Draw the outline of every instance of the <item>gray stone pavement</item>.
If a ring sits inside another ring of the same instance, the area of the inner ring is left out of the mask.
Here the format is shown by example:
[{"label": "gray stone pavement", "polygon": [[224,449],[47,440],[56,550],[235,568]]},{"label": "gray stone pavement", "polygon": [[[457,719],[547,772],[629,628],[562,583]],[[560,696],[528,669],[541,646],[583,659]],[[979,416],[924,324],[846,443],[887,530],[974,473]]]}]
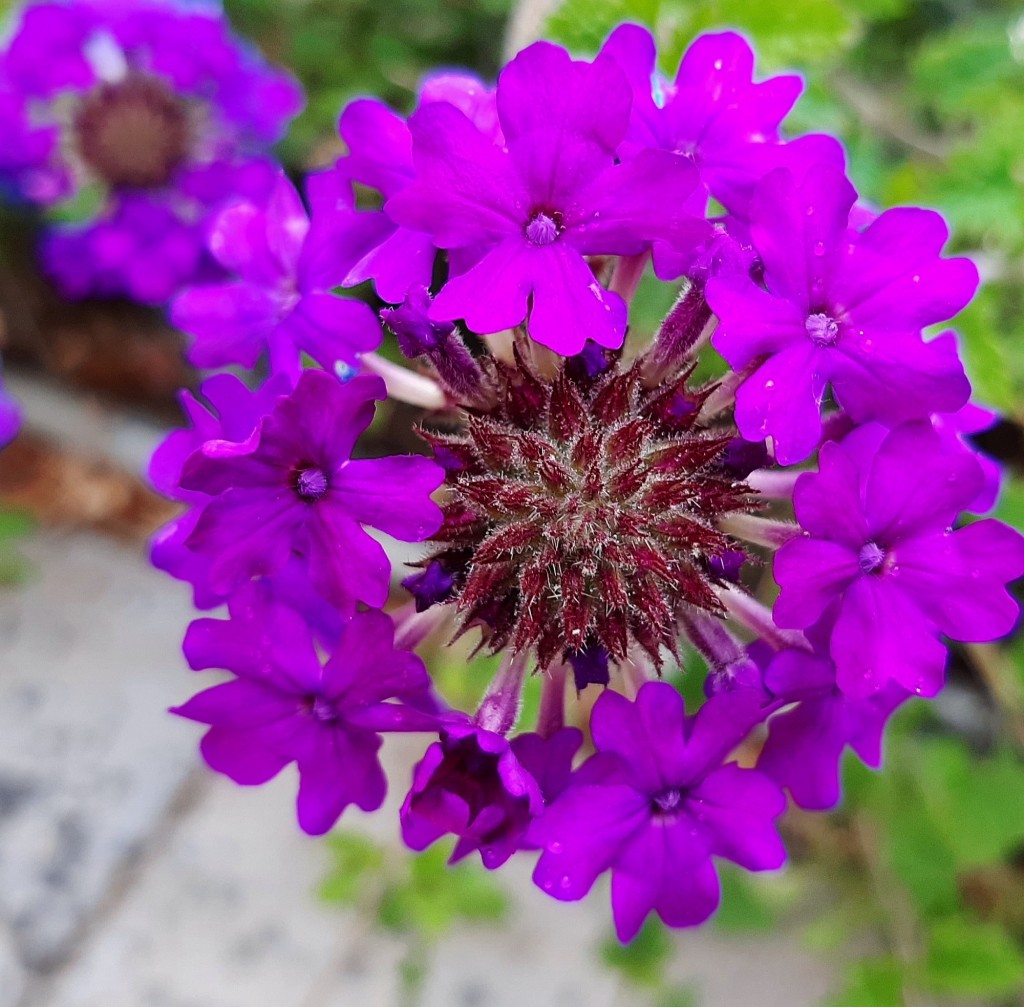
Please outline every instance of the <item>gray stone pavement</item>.
[{"label": "gray stone pavement", "polygon": [[[165,713],[198,684],[180,657],[179,641],[191,613],[186,589],[149,568],[140,549],[93,534],[43,531],[25,548],[35,575],[18,589],[0,589],[0,1007],[390,1007],[399,1003],[397,970],[403,943],[374,929],[355,912],[319,904],[314,893],[329,867],[325,846],[300,834],[293,816],[295,780],[290,771],[263,789],[238,788],[202,768],[195,748],[200,729]],[[593,949],[610,927],[606,888],[578,906],[555,903],[531,888],[528,864],[512,864],[501,872],[513,897],[514,913],[505,927],[461,927],[438,947],[423,991],[423,1007],[620,1007],[642,1001],[597,962]],[[835,980],[829,964],[801,950],[793,937],[732,940],[707,929],[680,935],[673,974],[699,990],[701,1007],[812,1007]],[[95,452],[137,471],[154,432],[95,410],[54,409],[26,383],[18,381],[32,426],[76,452]],[[378,816],[349,815],[345,823],[397,844],[397,805],[417,752],[416,739],[403,739],[384,750],[396,791]]]}]

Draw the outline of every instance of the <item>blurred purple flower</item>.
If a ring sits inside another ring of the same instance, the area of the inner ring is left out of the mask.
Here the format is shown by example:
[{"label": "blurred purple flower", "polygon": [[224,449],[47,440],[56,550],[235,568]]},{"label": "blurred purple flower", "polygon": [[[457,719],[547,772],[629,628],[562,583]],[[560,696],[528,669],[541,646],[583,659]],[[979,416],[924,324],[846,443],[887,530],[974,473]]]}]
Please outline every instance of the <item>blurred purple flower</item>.
[{"label": "blurred purple flower", "polygon": [[373,311],[365,303],[336,296],[330,291],[345,279],[334,256],[334,220],[314,217],[312,225],[295,188],[281,172],[265,207],[248,202],[232,204],[215,218],[209,237],[209,251],[222,267],[236,277],[228,281],[191,287],[179,294],[171,307],[173,323],[194,337],[188,356],[197,367],[219,367],[236,362],[252,368],[264,351],[268,351],[272,370],[298,377],[302,351],[331,371],[338,362],[354,366],[360,354],[376,349],[381,340],[380,326]]},{"label": "blurred purple flower", "polygon": [[0,165],[23,197],[46,205],[89,191],[98,210],[83,223],[57,226],[43,250],[45,262],[69,296],[122,293],[151,304],[164,302],[182,283],[202,276],[212,265],[203,252],[205,221],[230,197],[258,198],[268,192],[274,176],[267,152],[303,104],[299,87],[286,73],[270,68],[252,48],[233,36],[221,11],[213,5],[178,5],[151,0],[129,2],[74,1],[32,3],[22,11],[0,63],[0,122],[15,118],[13,134],[22,137],[17,162]]}]

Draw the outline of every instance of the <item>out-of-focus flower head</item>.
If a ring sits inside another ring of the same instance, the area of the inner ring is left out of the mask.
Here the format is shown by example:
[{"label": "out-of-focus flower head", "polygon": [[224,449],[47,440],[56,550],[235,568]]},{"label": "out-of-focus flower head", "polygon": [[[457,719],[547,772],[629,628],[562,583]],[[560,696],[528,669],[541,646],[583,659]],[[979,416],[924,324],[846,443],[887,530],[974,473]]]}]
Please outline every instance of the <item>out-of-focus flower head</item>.
[{"label": "out-of-focus flower head", "polygon": [[220,9],[212,4],[176,4],[159,0],[45,0],[22,8],[0,61],[0,122],[9,123],[19,141],[17,157],[0,158],[0,170],[23,199],[48,207],[66,201],[95,207],[83,220],[55,227],[43,249],[44,261],[69,295],[125,293],[147,303],[165,302],[180,285],[214,266],[204,252],[205,224],[228,197],[265,195],[273,184],[274,170],[267,152],[302,105],[301,89],[289,75],[268,65],[254,49],[233,35]]}]

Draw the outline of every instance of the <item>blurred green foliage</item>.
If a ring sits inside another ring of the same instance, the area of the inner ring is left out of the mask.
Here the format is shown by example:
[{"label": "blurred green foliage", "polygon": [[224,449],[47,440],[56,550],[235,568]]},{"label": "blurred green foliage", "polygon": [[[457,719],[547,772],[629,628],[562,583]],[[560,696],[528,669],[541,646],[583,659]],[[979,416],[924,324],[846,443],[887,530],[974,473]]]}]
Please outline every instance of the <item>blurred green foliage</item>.
[{"label": "blurred green foliage", "polygon": [[22,541],[27,538],[33,528],[33,522],[27,515],[14,511],[0,510],[0,587],[17,585],[29,577],[30,566],[20,553],[19,547]]},{"label": "blurred green foliage", "polygon": [[331,151],[339,112],[352,97],[371,95],[407,110],[424,73],[446,67],[469,67],[492,79],[499,66],[504,23],[513,0],[391,0],[386,4],[366,0],[225,0],[224,6],[237,31],[257,41],[266,54],[299,77],[307,93],[307,108],[293,126],[281,152],[287,164],[301,168],[323,163]]}]

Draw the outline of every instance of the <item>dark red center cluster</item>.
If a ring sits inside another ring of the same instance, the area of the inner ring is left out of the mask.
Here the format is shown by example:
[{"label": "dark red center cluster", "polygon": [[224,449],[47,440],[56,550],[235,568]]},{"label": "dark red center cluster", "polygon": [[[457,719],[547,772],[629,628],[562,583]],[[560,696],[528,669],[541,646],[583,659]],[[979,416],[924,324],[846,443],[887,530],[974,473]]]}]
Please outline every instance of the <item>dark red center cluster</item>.
[{"label": "dark red center cluster", "polygon": [[654,389],[645,388],[638,365],[624,370],[614,363],[595,376],[574,359],[552,380],[544,380],[525,366],[494,365],[495,406],[467,410],[464,430],[458,434],[426,433],[439,457],[448,460],[450,494],[436,552],[423,565],[437,564],[454,578],[453,600],[461,612],[463,628],[482,626],[489,650],[534,648],[541,667],[570,654],[599,647],[621,662],[635,642],[660,664],[662,646],[676,653],[678,613],[683,605],[719,612],[710,561],[736,546],[716,525],[721,514],[753,507],[752,491],[725,468],[722,456],[734,432],[704,429],[699,409],[710,389],[690,391],[686,374]]}]

